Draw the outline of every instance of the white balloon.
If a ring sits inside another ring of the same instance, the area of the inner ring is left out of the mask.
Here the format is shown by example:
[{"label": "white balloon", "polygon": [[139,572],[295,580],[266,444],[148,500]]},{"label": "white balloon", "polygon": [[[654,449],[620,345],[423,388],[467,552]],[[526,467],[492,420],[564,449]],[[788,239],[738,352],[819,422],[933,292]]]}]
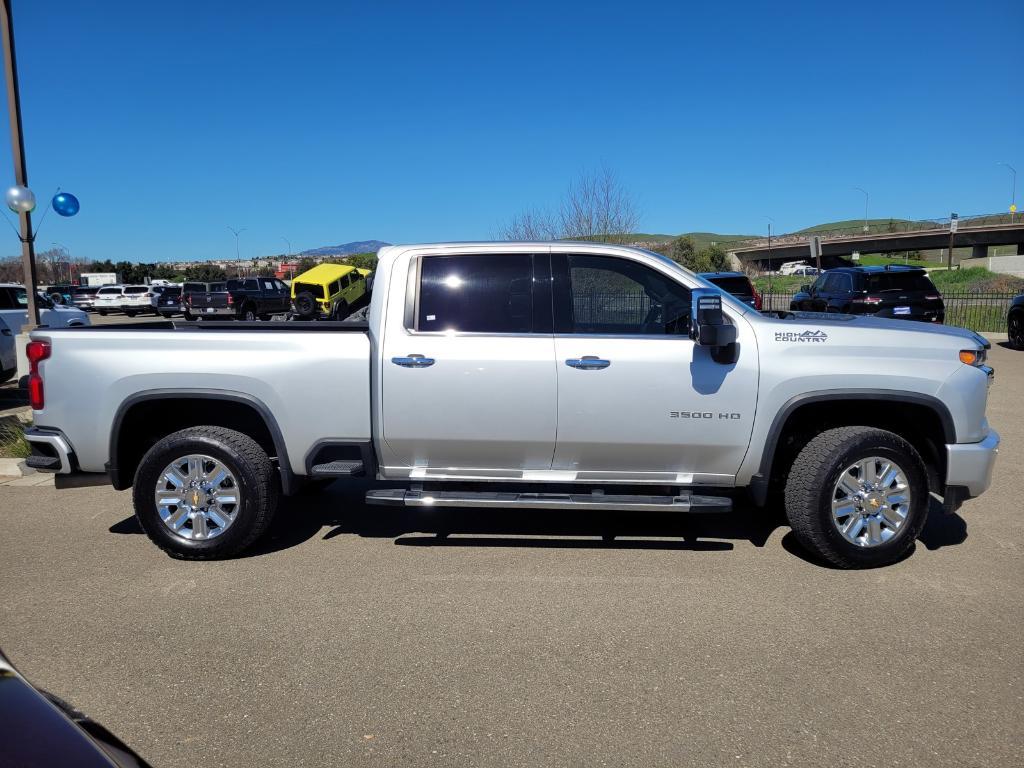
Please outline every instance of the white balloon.
[{"label": "white balloon", "polygon": [[34,193],[28,188],[20,185],[16,185],[9,188],[6,192],[6,203],[10,210],[18,214],[25,212],[30,212],[34,210],[36,206],[36,199]]}]

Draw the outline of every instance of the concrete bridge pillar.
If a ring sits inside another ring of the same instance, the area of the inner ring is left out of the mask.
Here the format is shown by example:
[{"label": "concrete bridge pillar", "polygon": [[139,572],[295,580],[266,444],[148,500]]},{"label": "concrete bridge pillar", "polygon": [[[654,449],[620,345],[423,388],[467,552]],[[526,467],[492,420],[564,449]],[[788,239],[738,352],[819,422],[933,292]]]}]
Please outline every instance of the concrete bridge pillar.
[{"label": "concrete bridge pillar", "polygon": [[974,245],[972,248],[972,253],[971,258],[975,259],[980,258],[987,258],[988,254],[988,245]]}]

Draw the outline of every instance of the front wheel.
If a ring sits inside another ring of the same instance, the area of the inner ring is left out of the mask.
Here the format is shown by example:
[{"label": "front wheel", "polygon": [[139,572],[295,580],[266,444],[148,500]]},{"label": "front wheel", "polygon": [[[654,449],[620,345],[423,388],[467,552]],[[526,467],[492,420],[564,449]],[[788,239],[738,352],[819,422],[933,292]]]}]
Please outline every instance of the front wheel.
[{"label": "front wheel", "polygon": [[926,522],[929,500],[926,470],[919,454],[907,441],[892,432],[868,427],[851,426],[827,430],[810,440],[793,462],[785,487],[785,509],[792,529],[803,546],[833,565],[845,569],[878,567],[898,561],[910,550]]},{"label": "front wheel", "polygon": [[136,518],[151,540],[172,557],[195,560],[223,558],[239,554],[254,543],[269,526],[278,504],[278,477],[266,452],[251,437],[222,427],[202,426],[178,431],[158,441],[141,460],[134,480],[133,499]]}]

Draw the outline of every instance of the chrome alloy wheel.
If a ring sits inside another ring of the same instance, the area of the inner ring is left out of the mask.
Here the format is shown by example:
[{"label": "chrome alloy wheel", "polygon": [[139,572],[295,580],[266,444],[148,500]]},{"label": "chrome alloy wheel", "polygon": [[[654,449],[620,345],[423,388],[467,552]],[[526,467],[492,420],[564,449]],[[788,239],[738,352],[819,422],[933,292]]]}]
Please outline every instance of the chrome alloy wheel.
[{"label": "chrome alloy wheel", "polygon": [[843,471],[834,487],[832,497],[832,520],[837,529],[848,542],[861,547],[874,547],[891,540],[905,523],[910,511],[910,495],[909,484],[905,473],[896,463],[889,459],[873,456],[858,461]]},{"label": "chrome alloy wheel", "polygon": [[235,520],[242,501],[241,490],[235,477],[222,462],[207,455],[194,454],[180,457],[166,466],[158,477],[154,496],[159,516],[170,532],[182,538],[195,541],[211,539],[223,533]]}]

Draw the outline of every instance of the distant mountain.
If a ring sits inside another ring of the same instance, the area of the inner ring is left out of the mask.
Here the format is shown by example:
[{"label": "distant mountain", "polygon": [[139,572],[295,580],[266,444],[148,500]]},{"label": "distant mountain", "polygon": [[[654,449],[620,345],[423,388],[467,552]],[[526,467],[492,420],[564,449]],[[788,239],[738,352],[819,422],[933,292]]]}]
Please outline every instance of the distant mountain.
[{"label": "distant mountain", "polygon": [[369,240],[367,241],[358,241],[350,242],[334,246],[325,246],[313,249],[303,251],[298,255],[312,257],[346,256],[361,253],[376,252],[381,248],[392,244],[387,242],[376,240]]}]

